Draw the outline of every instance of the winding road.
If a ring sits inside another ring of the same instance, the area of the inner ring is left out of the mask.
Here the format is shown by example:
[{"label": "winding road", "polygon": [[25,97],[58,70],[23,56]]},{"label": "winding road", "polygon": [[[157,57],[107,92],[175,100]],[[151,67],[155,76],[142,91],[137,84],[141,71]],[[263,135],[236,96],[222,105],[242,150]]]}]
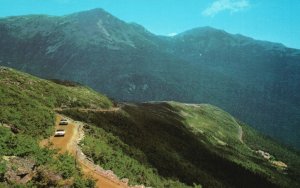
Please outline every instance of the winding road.
[{"label": "winding road", "polygon": [[[96,181],[96,187],[101,188],[129,188],[126,182],[119,180],[118,177],[113,174],[113,172],[104,170],[99,166],[88,160],[86,156],[82,153],[81,149],[78,145],[79,141],[84,138],[83,126],[83,122],[74,121],[67,117],[69,124],[61,126],[58,124],[63,117],[62,115],[57,115],[56,118],[55,129],[59,129],[63,128],[66,132],[65,136],[61,137],[56,137],[52,136],[49,138],[41,141],[40,145],[45,146],[51,144],[51,147],[59,150],[59,153],[63,153],[68,152],[74,156],[76,160],[76,162],[81,168],[86,177],[90,177]],[[134,186],[137,187],[144,187],[142,186]]]}]

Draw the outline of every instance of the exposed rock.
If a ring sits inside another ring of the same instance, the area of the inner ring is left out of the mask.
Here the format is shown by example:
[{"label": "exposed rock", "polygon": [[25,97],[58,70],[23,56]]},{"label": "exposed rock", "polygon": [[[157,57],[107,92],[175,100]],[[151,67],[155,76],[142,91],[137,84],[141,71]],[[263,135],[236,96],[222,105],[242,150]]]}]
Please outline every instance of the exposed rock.
[{"label": "exposed rock", "polygon": [[8,160],[12,157],[16,157],[14,156],[3,156],[2,159],[6,161],[10,161]]},{"label": "exposed rock", "polygon": [[8,124],[2,123],[0,123],[0,126],[3,127],[11,129],[11,128]]},{"label": "exposed rock", "polygon": [[271,158],[271,155],[267,152],[260,150],[259,150],[255,152],[261,155],[261,156],[268,160]]},{"label": "exposed rock", "polygon": [[33,160],[25,158],[15,157],[7,157],[4,159],[8,161],[7,166],[7,170],[4,176],[6,182],[10,183],[24,184],[30,181],[33,177],[35,173],[34,170],[35,166],[35,162]]},{"label": "exposed rock", "polygon": [[6,164],[7,170],[4,175],[4,181],[8,183],[9,184],[25,184],[32,180],[38,182],[39,186],[44,187],[71,187],[73,183],[73,181],[66,181],[62,178],[63,177],[54,171],[44,166],[42,166],[36,167],[36,165],[34,161],[30,159],[13,156],[5,156],[2,158],[6,161],[7,165]]},{"label": "exposed rock", "polygon": [[289,166],[288,165],[281,161],[271,161],[271,163],[277,167],[282,168],[280,169],[285,169]]},{"label": "exposed rock", "polygon": [[260,150],[259,150],[255,152],[259,154],[266,159],[273,165],[276,167],[280,168],[280,169],[284,170],[288,168],[288,165],[281,161],[273,160],[275,159],[270,153]]}]

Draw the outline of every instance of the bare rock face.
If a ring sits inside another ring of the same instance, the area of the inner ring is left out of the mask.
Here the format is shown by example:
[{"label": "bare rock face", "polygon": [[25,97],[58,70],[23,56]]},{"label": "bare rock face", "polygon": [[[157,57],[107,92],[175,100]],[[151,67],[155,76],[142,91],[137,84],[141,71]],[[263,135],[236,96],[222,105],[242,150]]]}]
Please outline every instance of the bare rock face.
[{"label": "bare rock face", "polygon": [[24,158],[16,157],[8,157],[7,160],[7,170],[5,174],[4,175],[6,182],[10,183],[25,184],[31,180],[35,174],[34,170],[35,168],[35,163],[33,160]]},{"label": "bare rock face", "polygon": [[6,171],[3,178],[4,182],[8,184],[8,185],[13,184],[22,185],[26,184],[31,181],[33,181],[37,183],[39,187],[60,187],[67,188],[72,187],[73,183],[74,183],[73,180],[64,180],[62,176],[56,172],[50,169],[45,166],[36,166],[36,163],[32,159],[13,156],[4,156],[3,159],[6,163]]}]

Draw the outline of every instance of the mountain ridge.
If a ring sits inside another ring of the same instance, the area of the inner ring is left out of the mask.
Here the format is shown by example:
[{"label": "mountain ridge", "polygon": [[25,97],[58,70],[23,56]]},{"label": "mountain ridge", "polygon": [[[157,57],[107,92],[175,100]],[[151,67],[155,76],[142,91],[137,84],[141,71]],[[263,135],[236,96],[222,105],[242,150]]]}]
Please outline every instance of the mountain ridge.
[{"label": "mountain ridge", "polygon": [[233,38],[238,37],[237,39],[244,41],[254,41],[258,43],[261,43],[261,45],[267,45],[267,44],[280,47],[279,46],[292,49],[298,50],[300,49],[289,47],[283,44],[278,42],[274,42],[265,40],[258,40],[252,37],[249,37],[245,35],[238,33],[231,33],[226,31],[222,29],[218,29],[210,26],[201,26],[203,27],[198,27],[190,29],[187,30],[177,34],[177,35],[173,36],[175,37],[173,38],[180,37],[183,35],[189,35],[193,34],[198,35],[196,34],[204,35],[204,36],[208,34],[206,33],[214,33],[221,34],[233,37]]},{"label": "mountain ridge", "polygon": [[[6,19],[26,17],[47,17],[51,18],[68,17],[76,17],[74,18],[80,17],[96,19],[97,18],[106,18],[104,17],[112,18],[115,20],[119,21],[120,23],[127,24],[139,27],[140,28],[146,32],[153,35],[160,36],[166,38],[170,38],[169,36],[161,35],[157,35],[151,32],[141,25],[135,22],[126,22],[120,19],[119,19],[108,12],[101,8],[95,8],[93,9],[87,10],[73,13],[69,14],[65,14],[61,16],[55,15],[40,14],[18,15],[14,16],[0,17],[0,19]],[[215,32],[237,36],[241,37],[245,39],[256,40],[254,41],[265,43],[281,46],[292,49],[299,50],[300,50],[300,49],[296,48],[289,47],[281,43],[264,40],[258,40],[252,37],[249,37],[245,35],[238,33],[231,33],[226,31],[222,29],[218,29],[210,26],[200,26],[194,28],[183,31],[172,37],[171,38],[173,38],[179,37],[179,36],[188,34],[191,32],[199,31],[202,32]]]},{"label": "mountain ridge", "polygon": [[[295,147],[300,147],[300,131],[297,131],[297,125],[300,121],[299,117],[300,65],[300,50],[286,48],[280,45],[266,42],[256,41],[213,29],[203,29],[213,31],[212,34],[179,35],[171,38],[154,35],[141,27],[123,22],[106,12],[98,9],[91,12],[86,10],[85,14],[91,13],[92,21],[85,20],[83,16],[78,20],[65,16],[51,18],[43,17],[27,18],[26,22],[15,19],[0,19],[0,65],[9,66],[44,78],[70,80],[89,86],[110,96],[120,101],[136,101],[140,102],[152,100],[171,100],[194,103],[204,102],[219,106],[261,131]],[[100,19],[105,20],[97,25]]]}]

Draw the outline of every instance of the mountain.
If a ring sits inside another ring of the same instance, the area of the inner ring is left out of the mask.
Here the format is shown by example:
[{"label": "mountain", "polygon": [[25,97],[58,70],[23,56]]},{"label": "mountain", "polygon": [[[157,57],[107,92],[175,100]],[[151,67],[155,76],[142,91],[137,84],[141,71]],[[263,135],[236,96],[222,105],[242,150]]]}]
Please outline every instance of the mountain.
[{"label": "mountain", "polygon": [[35,15],[0,18],[0,65],[8,66],[45,78],[52,79],[71,80],[86,85],[119,101],[131,101],[136,102],[172,100],[193,103],[208,103],[219,106],[243,121],[250,124],[260,131],[296,148],[300,149],[300,131],[298,127],[300,120],[300,95],[300,50],[288,48],[280,44],[256,40],[240,35],[234,35],[209,27],[198,28],[170,37],[156,36],[137,24],[122,21],[101,9],[96,9],[59,17],[55,16]]},{"label": "mountain", "polygon": [[[0,114],[0,187],[20,186],[18,182],[12,181],[12,174],[17,173],[21,174],[19,178],[23,180],[27,177],[25,186],[32,187],[66,186],[83,187],[90,187],[94,185],[92,180],[83,178],[81,167],[75,167],[74,162],[77,156],[58,153],[50,148],[39,148],[41,140],[53,134],[54,128],[55,116],[58,112],[84,124],[84,137],[79,146],[92,162],[101,166],[106,170],[112,170],[119,178],[129,178],[129,185],[142,184],[153,187],[254,187],[299,187],[300,163],[300,154],[292,151],[257,132],[218,107],[206,104],[187,104],[175,102],[125,103],[114,104],[106,97],[86,87],[74,83],[58,81],[54,82],[45,80],[5,67],[0,67],[0,95],[2,100],[0,104],[1,109]],[[28,165],[24,167],[18,167],[23,160],[32,165],[32,172],[24,172]],[[10,165],[15,161],[19,161],[13,168]]]},{"label": "mountain", "polygon": [[221,106],[241,119],[253,125],[258,129],[281,139],[295,146],[299,147],[299,135],[297,125],[299,121],[299,103],[300,59],[300,51],[287,48],[280,44],[254,40],[240,35],[231,35],[223,31],[217,30],[210,28],[198,28],[179,35],[175,38],[176,42],[174,46],[175,50],[175,54],[181,54],[180,57],[193,64],[195,70],[200,74],[197,86],[199,93],[196,93],[196,100],[205,101],[209,103]]}]

